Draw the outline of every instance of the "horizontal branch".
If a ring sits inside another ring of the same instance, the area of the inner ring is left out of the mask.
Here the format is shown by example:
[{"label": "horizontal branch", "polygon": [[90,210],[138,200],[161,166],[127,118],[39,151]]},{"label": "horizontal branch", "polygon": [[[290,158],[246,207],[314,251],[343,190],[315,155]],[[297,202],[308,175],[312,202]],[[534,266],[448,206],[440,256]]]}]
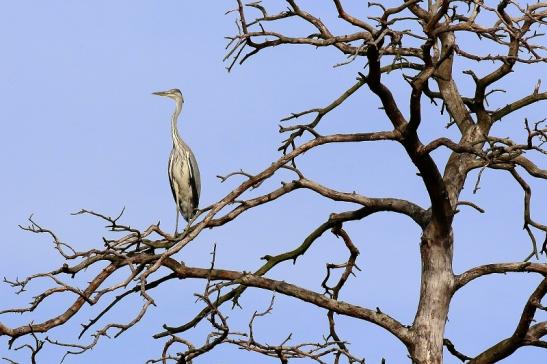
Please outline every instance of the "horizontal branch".
[{"label": "horizontal branch", "polygon": [[248,200],[240,201],[240,205],[221,217],[212,220],[208,223],[208,227],[215,227],[223,225],[234,219],[242,213],[250,209],[255,207],[277,199],[295,190],[303,188],[311,190],[318,193],[323,196],[333,200],[354,203],[365,206],[370,213],[383,211],[400,213],[409,217],[421,227],[425,227],[430,217],[430,212],[426,210],[418,205],[406,200],[394,198],[372,198],[361,195],[354,192],[350,193],[337,191],[319,184],[304,177],[288,182],[284,182],[281,187],[265,194]]},{"label": "horizontal branch", "polygon": [[547,170],[539,168],[538,166],[531,161],[525,157],[521,155],[514,158],[512,161],[513,162],[518,165],[525,169],[530,175],[538,178],[547,179]]},{"label": "horizontal branch", "polygon": [[42,323],[25,325],[14,329],[9,328],[1,323],[0,324],[0,336],[6,335],[11,337],[12,340],[18,337],[32,333],[46,332],[52,328],[62,325],[66,322],[79,311],[86,301],[85,298],[89,298],[106,279],[115,271],[119,268],[116,264],[111,264],[103,269],[91,282],[81,295],[65,312],[58,316]]},{"label": "horizontal branch", "polygon": [[[366,217],[371,213],[366,207],[357,210],[330,214],[329,218],[322,224],[313,230],[303,241],[299,246],[289,251],[274,255],[266,255],[260,259],[266,260],[263,266],[254,272],[254,276],[262,276],[282,262],[291,261],[296,262],[297,258],[304,255],[316,240],[324,234],[328,230],[341,225],[345,222],[359,220]],[[196,326],[210,311],[210,307],[205,307],[190,321],[178,327],[169,327],[164,325],[165,331],[154,335],[154,338],[159,338],[186,331]],[[247,288],[241,285],[216,299],[217,306],[220,306],[231,299],[236,304],[238,298]]]},{"label": "horizontal branch", "polygon": [[430,212],[415,204],[406,200],[394,198],[371,198],[355,193],[347,193],[336,191],[304,178],[294,182],[303,187],[314,191],[325,197],[327,197],[337,201],[341,201],[358,203],[366,207],[371,212],[377,212],[386,211],[400,213],[410,217],[423,229],[428,222],[430,217]]},{"label": "horizontal branch", "polygon": [[[433,151],[442,146],[446,147],[454,152],[461,153],[466,153],[473,154],[480,157],[484,158],[485,154],[478,148],[472,145],[468,145],[461,143],[457,143],[445,137],[437,138],[425,146],[421,146],[418,151],[421,154],[428,154]],[[475,143],[479,146],[483,141]]]},{"label": "horizontal branch", "polygon": [[519,272],[538,273],[547,276],[547,264],[543,263],[519,262],[514,262],[510,263],[504,263],[488,264],[473,268],[455,277],[455,290],[457,290],[474,280],[481,277],[492,274],[503,274],[511,272]]},{"label": "horizontal branch", "polygon": [[505,116],[517,110],[542,100],[547,100],[547,91],[542,93],[534,93],[512,103],[508,104],[500,109],[492,113],[492,121],[496,121],[501,119]]},{"label": "horizontal branch", "polygon": [[187,278],[193,278],[228,281],[245,286],[259,288],[279,293],[290,296],[326,309],[331,310],[339,314],[364,320],[375,324],[386,329],[405,343],[409,343],[410,338],[408,329],[399,322],[388,315],[377,310],[372,310],[351,304],[338,300],[332,299],[320,294],[297,286],[292,284],[247,273],[235,271],[216,269],[194,268],[185,266],[173,259],[169,258],[164,260],[164,266],[170,269],[182,279]]},{"label": "horizontal branch", "polygon": [[[242,286],[261,288],[293,297],[340,314],[361,319],[375,324],[386,329],[406,344],[410,341],[409,330],[396,320],[384,313],[364,308],[341,301],[329,298],[321,294],[281,281],[275,280],[244,272],[218,269],[188,267],[169,257],[162,256],[161,265],[171,270],[179,279],[194,278],[205,279],[209,281],[220,280],[229,281]],[[98,274],[83,293],[88,297],[116,270],[130,264],[152,264],[159,261],[160,255],[142,253],[131,257],[122,257],[112,254],[101,256],[102,260],[110,261],[112,263]],[[31,324],[12,329],[0,323],[0,336],[5,335],[9,336],[13,339],[30,333],[45,332],[68,321],[75,313],[79,311],[85,301],[83,298],[79,298],[62,314],[41,324]]]}]

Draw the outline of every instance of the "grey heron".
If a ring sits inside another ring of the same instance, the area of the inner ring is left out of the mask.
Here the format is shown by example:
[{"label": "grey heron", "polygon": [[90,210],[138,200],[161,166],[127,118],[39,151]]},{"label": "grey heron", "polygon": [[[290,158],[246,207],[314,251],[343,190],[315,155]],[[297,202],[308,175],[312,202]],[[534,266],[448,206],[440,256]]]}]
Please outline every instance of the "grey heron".
[{"label": "grey heron", "polygon": [[179,212],[189,224],[196,213],[198,206],[201,186],[199,168],[195,157],[191,149],[182,139],[179,134],[177,127],[178,118],[182,110],[184,99],[179,89],[172,89],[167,91],[154,92],[153,95],[168,97],[174,100],[176,104],[171,123],[171,133],[173,145],[170,155],[168,165],[168,174],[171,188],[176,204],[176,222],[175,235],[177,234],[178,226]]}]

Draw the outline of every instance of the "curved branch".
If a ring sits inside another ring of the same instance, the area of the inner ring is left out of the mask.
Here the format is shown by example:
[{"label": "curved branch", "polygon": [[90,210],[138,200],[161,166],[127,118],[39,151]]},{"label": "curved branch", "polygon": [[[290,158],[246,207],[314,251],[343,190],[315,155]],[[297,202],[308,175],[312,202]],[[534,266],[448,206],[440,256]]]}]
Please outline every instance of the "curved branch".
[{"label": "curved branch", "polygon": [[409,343],[409,329],[396,320],[384,313],[354,305],[338,300],[332,299],[320,294],[283,281],[274,280],[251,274],[234,271],[217,269],[192,268],[183,265],[171,258],[164,259],[164,265],[178,275],[180,279],[191,278],[195,278],[228,281],[245,286],[259,288],[284,294],[335,312],[339,314],[361,319],[377,325],[387,330],[405,343]]},{"label": "curved branch", "polygon": [[[279,264],[286,261],[291,260],[295,262],[298,257],[303,255],[320,236],[326,231],[348,221],[353,221],[362,219],[379,210],[375,210],[364,207],[358,210],[339,213],[334,213],[330,215],[327,221],[312,231],[297,248],[290,251],[273,256],[267,255],[261,258],[267,261],[262,267],[255,271],[254,276],[262,276]],[[185,324],[177,327],[173,327],[163,326],[167,331],[154,335],[155,339],[186,331],[199,323],[211,310],[206,307],[201,311],[191,320]],[[245,291],[246,287],[240,286],[225,294],[217,299],[217,305],[220,305],[230,300],[234,300],[235,305],[238,297]]]},{"label": "curved branch", "polygon": [[10,336],[13,340],[21,336],[33,333],[45,332],[66,322],[80,310],[86,301],[85,297],[89,298],[104,281],[115,271],[120,267],[115,264],[111,264],[103,269],[91,282],[83,292],[83,297],[79,297],[65,312],[56,317],[42,323],[25,325],[14,329],[9,328],[1,323],[0,324],[0,336],[5,335]]},{"label": "curved branch", "polygon": [[473,359],[468,362],[468,364],[481,364],[494,363],[509,356],[519,348],[527,344],[526,339],[527,334],[530,332],[530,326],[534,318],[535,313],[541,300],[547,292],[547,278],[545,278],[531,295],[526,303],[521,315],[519,322],[512,336],[499,342],[483,352]]},{"label": "curved branch", "polygon": [[344,9],[340,1],[341,0],[333,0],[334,3],[338,13],[338,16],[343,19],[349,23],[353,25],[361,28],[369,32],[371,35],[375,34],[375,29],[374,27],[358,18],[356,18],[347,13]]},{"label": "curved branch", "polygon": [[547,170],[543,169],[540,168],[531,161],[525,157],[521,155],[516,157],[511,161],[514,163],[522,167],[523,168],[531,175],[538,178],[547,179]]},{"label": "curved branch", "polygon": [[429,222],[430,216],[430,212],[415,204],[409,201],[393,198],[371,198],[354,193],[347,193],[336,191],[304,178],[294,182],[305,188],[312,190],[324,196],[337,201],[353,202],[361,204],[372,212],[389,211],[403,214],[413,219],[420,227],[425,228],[425,225]]},{"label": "curved branch", "polygon": [[234,219],[242,213],[250,209],[274,200],[295,190],[302,188],[306,188],[332,200],[356,203],[366,207],[372,212],[377,212],[386,211],[400,213],[410,217],[421,227],[424,228],[430,217],[430,212],[426,210],[418,205],[406,200],[394,198],[372,198],[361,195],[354,192],[350,193],[337,191],[319,184],[304,177],[289,182],[283,183],[281,187],[268,193],[249,200],[240,201],[240,205],[221,217],[211,220],[206,227],[215,227],[223,225]]},{"label": "curved branch", "polygon": [[[276,256],[268,255],[260,258],[267,261],[264,265],[255,271],[254,275],[261,276],[265,274],[279,264],[283,262],[291,260],[295,263],[299,256],[302,256],[321,235],[326,231],[347,221],[352,221],[362,219],[370,214],[365,207],[358,210],[329,215],[329,219],[311,232],[298,247],[290,251],[275,255]],[[199,323],[210,312],[210,308],[207,307],[202,310],[191,320],[185,324],[177,327],[173,327],[163,326],[167,331],[154,335],[154,338],[159,338],[186,331]],[[216,302],[218,306],[230,300],[234,300],[234,306],[239,296],[246,290],[246,286],[240,286],[219,297]]]},{"label": "curved branch", "polygon": [[517,110],[542,100],[547,100],[547,91],[542,93],[534,93],[518,100],[512,103],[508,104],[500,109],[492,113],[492,121],[496,121],[499,120],[513,112]]},{"label": "curved branch", "polygon": [[488,264],[473,268],[455,277],[455,285],[454,287],[455,291],[463,287],[470,282],[478,278],[492,274],[503,274],[511,272],[517,272],[538,273],[547,276],[547,264],[543,263],[519,262],[513,262],[509,263],[504,263]]}]

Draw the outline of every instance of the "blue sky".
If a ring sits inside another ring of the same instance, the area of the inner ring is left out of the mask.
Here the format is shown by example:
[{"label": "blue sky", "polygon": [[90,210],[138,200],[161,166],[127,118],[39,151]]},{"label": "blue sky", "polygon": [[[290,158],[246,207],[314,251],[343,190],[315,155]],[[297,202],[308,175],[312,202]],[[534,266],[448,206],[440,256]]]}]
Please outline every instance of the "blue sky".
[{"label": "blue sky", "polygon": [[[167,177],[167,159],[171,147],[169,118],[174,105],[168,100],[152,96],[150,92],[177,87],[183,91],[186,102],[179,126],[181,134],[196,154],[202,175],[202,207],[217,201],[237,185],[237,178],[221,184],[215,176],[243,168],[250,173],[260,171],[280,156],[276,149],[283,137],[277,133],[279,120],[290,113],[326,104],[351,85],[364,63],[358,61],[346,67],[331,67],[345,58],[334,51],[297,47],[280,47],[266,51],[229,73],[222,62],[226,36],[235,32],[234,17],[223,15],[235,2],[153,1],[21,1],[0,3],[0,79],[1,164],[0,197],[4,211],[0,226],[3,236],[0,274],[10,278],[52,269],[61,263],[47,238],[27,234],[18,228],[30,215],[80,250],[102,245],[101,237],[106,234],[100,221],[69,214],[85,207],[114,216],[125,206],[124,221],[140,229],[160,220],[165,228],[174,226],[174,207]],[[347,226],[362,253],[358,263],[363,270],[342,295],[343,300],[381,309],[405,323],[411,323],[419,291],[419,231],[409,220],[399,216],[379,215]],[[235,223],[203,234],[179,257],[189,265],[207,265],[213,242],[218,244],[218,267],[253,270],[261,264],[259,257],[292,249],[334,211],[345,211],[355,207],[327,202],[308,192],[301,191],[240,217]],[[529,252],[529,241],[522,229],[522,192],[505,172],[486,171],[479,194],[473,195],[471,183],[462,194],[487,210],[486,215],[464,208],[455,221],[455,269],[457,273],[479,264],[523,259]],[[309,178],[343,191],[355,191],[370,196],[405,197],[426,206],[426,193],[401,147],[391,143],[361,145],[326,146],[304,156],[300,167]],[[462,352],[472,355],[512,333],[522,306],[539,278],[529,275],[483,278],[456,295],[452,305],[446,334]],[[204,282],[175,282],[153,293],[158,304],[140,324],[116,340],[104,339],[98,347],[82,356],[67,358],[67,363],[95,363],[115,359],[133,363],[160,356],[162,343],[151,338],[168,318],[171,324],[181,324],[199,309],[191,293],[202,291]],[[257,324],[261,340],[279,344],[291,331],[295,341],[319,340],[328,327],[323,313],[292,299],[278,298],[273,314]],[[389,129],[389,124],[377,109],[379,102],[368,90],[361,90],[321,123],[320,133]],[[406,361],[405,348],[373,325],[340,317],[341,333],[369,363],[379,363],[384,356],[390,364]],[[273,271],[271,275],[319,291],[325,263],[345,259],[342,242],[327,233],[296,266],[288,264]],[[546,66],[522,68],[508,79],[509,92],[492,100],[503,106],[509,96],[516,98],[532,90],[539,74],[545,74]],[[228,313],[234,326],[244,330],[253,310],[268,307],[270,293],[254,291],[241,300],[245,309]],[[198,363],[268,363],[272,360],[224,347],[199,359]],[[523,141],[523,117],[544,118],[545,105],[538,105],[503,121],[495,131],[501,136],[513,135]],[[425,141],[444,134],[456,139],[456,130],[445,130],[446,118],[428,108],[422,129]],[[60,312],[73,297],[62,297],[28,318],[1,318],[9,325],[41,319]],[[528,179],[535,188],[533,211],[537,219],[547,216],[545,185]],[[67,327],[54,330],[50,336],[66,342],[74,338],[79,325],[90,317],[84,314],[76,316]],[[547,353],[527,347],[503,363],[541,362],[547,360]],[[6,286],[0,288],[2,307],[26,305],[33,295],[17,296]],[[121,306],[107,322],[129,320],[141,301],[137,296]],[[63,357],[59,348],[45,347],[38,362],[53,363]],[[389,75],[397,95],[403,97],[408,90],[397,74]],[[208,327],[200,326],[187,336],[198,344],[204,340]],[[6,352],[6,340],[0,337],[0,355],[22,360],[22,353]],[[285,174],[263,186],[262,192],[293,176]],[[314,6],[327,18],[332,7],[329,1]],[[469,90],[469,79],[458,80],[462,90]],[[448,156],[441,151],[434,155],[440,163]],[[449,354],[446,363],[457,363]]]}]

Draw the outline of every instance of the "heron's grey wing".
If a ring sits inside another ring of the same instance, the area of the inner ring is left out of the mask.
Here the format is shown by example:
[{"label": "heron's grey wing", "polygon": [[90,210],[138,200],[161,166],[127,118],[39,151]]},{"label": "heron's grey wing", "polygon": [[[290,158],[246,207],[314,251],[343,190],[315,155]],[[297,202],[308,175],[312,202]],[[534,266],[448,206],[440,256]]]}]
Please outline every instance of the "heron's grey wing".
[{"label": "heron's grey wing", "polygon": [[175,159],[176,157],[174,152],[172,151],[170,154],[168,164],[168,171],[169,181],[172,193],[176,203],[178,203],[176,192],[177,187],[175,185],[176,182],[174,177]]},{"label": "heron's grey wing", "polygon": [[196,209],[198,208],[201,187],[200,174],[198,164],[196,159],[191,149],[188,149],[189,159],[189,172],[190,183],[192,187],[192,202]]}]

